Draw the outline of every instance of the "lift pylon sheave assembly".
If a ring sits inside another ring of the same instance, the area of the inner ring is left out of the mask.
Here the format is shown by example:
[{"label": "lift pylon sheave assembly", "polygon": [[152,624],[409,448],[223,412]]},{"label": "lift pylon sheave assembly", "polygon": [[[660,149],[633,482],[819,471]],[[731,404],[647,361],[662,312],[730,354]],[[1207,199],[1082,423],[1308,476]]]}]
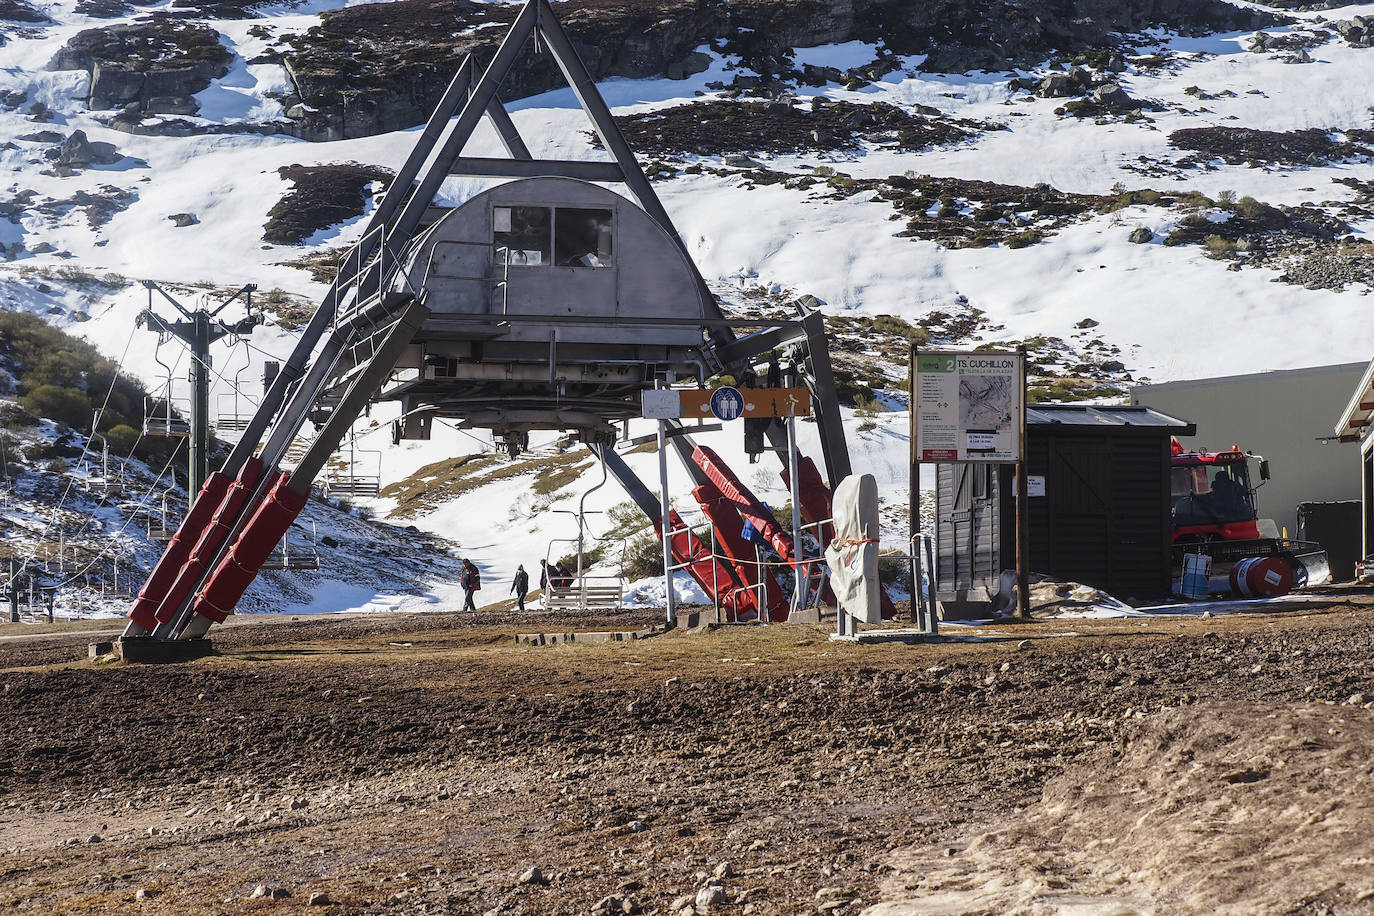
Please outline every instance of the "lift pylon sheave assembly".
[{"label": "lift pylon sheave assembly", "polygon": [[[153,281],[146,280],[142,283],[148,291],[149,306],[137,316],[137,323],[158,330],[160,344],[166,337],[177,337],[187,344],[192,357],[190,372],[191,393],[189,425],[181,424],[173,417],[170,370],[163,406],[165,413],[161,419],[148,412],[144,422],[144,433],[189,437],[190,445],[188,464],[189,489],[194,499],[208,475],[210,345],[225,336],[246,334],[263,321],[261,315],[253,315],[251,295],[258,287],[249,283],[212,309],[202,308],[190,311]],[[240,296],[247,296],[248,316],[231,325],[215,318]],[[185,317],[185,321],[168,321],[154,311],[152,296],[155,291]]]},{"label": "lift pylon sheave assembly", "polygon": [[[732,328],[761,322],[726,321],[547,0],[527,0],[486,69],[465,58],[306,328],[225,463],[206,485],[134,603],[126,636],[169,641],[196,638],[228,614],[304,503],[312,481],[370,400],[399,400],[398,438],[428,438],[435,417],[457,419],[460,427],[489,429],[517,453],[533,430],[572,430],[610,460],[616,422],[641,415],[640,393],[667,378],[705,380],[778,346],[796,344],[803,352],[817,404],[828,473],[834,483],[849,470],[819,313],[739,339]],[[502,82],[530,47],[555,61],[611,159],[606,161],[535,160],[497,96]],[[482,191],[436,219],[432,204],[448,175],[511,179]],[[489,119],[510,158],[466,157],[462,154],[480,120]],[[319,429],[292,472],[281,471],[287,451],[308,419]],[[590,182],[623,184],[632,199]]]}]

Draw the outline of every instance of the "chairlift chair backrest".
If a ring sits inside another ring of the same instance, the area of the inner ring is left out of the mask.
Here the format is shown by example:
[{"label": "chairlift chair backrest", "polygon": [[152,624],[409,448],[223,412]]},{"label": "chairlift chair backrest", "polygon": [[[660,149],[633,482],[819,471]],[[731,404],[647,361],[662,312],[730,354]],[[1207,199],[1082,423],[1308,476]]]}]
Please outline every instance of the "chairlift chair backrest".
[{"label": "chairlift chair backrest", "polygon": [[248,340],[243,338],[245,361],[235,372],[232,383],[232,391],[217,395],[216,429],[222,432],[236,432],[246,429],[257,409],[257,405],[248,401],[241,384],[242,374],[251,367],[251,357],[249,353]]},{"label": "chairlift chair backrest", "polygon": [[173,408],[169,382],[166,391],[166,396],[157,398],[145,396],[143,434],[170,437],[189,437],[191,432],[190,423]]},{"label": "chairlift chair backrest", "polygon": [[[356,449],[351,441],[348,448],[339,452],[344,459],[346,470],[337,470],[330,468],[322,488],[326,496],[337,496],[367,498],[374,498],[379,495],[382,452],[377,450]],[[366,469],[359,471],[360,465]]]},{"label": "chairlift chair backrest", "polygon": [[307,538],[302,534],[294,538],[291,531],[301,523],[294,524],[287,531],[260,568],[267,570],[299,570],[318,569],[320,565],[318,550],[318,538],[315,523],[311,520],[310,525],[311,535]]}]

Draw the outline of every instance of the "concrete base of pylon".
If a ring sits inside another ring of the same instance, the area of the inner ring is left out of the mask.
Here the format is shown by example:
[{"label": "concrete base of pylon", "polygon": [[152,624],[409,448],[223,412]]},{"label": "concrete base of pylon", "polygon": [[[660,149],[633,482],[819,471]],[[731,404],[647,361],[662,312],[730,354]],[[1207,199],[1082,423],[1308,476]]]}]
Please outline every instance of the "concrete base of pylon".
[{"label": "concrete base of pylon", "polygon": [[177,663],[195,660],[214,654],[212,640],[202,638],[175,640],[163,640],[148,636],[134,637],[126,637],[119,638],[117,646],[120,656],[125,662],[158,664],[163,663]]}]

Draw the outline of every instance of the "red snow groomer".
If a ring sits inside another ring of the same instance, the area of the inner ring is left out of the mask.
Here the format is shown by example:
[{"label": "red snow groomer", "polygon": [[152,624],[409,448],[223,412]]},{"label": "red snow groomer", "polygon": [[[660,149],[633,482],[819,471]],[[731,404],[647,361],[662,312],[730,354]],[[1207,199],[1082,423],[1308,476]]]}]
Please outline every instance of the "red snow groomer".
[{"label": "red snow groomer", "polygon": [[[1246,594],[1282,593],[1292,587],[1323,584],[1331,580],[1326,552],[1319,544],[1282,537],[1272,519],[1259,519],[1256,507],[1256,490],[1271,478],[1268,460],[1234,446],[1226,451],[1187,450],[1174,438],[1171,447],[1171,502],[1173,559],[1176,569],[1182,567],[1184,553],[1204,553],[1211,556],[1214,576],[1239,571],[1230,577],[1233,590]],[[1250,463],[1255,461],[1260,483],[1251,484]]]}]

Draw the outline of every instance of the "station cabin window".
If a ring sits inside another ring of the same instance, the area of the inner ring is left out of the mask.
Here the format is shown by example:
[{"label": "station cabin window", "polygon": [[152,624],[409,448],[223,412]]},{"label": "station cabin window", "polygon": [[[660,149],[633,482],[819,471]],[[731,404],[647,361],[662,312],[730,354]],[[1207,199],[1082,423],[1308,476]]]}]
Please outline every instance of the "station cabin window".
[{"label": "station cabin window", "polygon": [[613,211],[609,209],[559,207],[513,206],[493,208],[493,236],[498,258],[509,258],[508,263],[513,266],[546,266],[603,268],[612,266],[613,242]]},{"label": "station cabin window", "polygon": [[557,208],[555,212],[554,229],[555,264],[560,266],[607,267],[611,266],[612,244],[612,211],[608,209],[574,208]]},{"label": "station cabin window", "polygon": [[536,266],[548,265],[552,256],[551,236],[551,211],[545,207],[516,206],[512,207],[496,207],[493,211],[493,230],[498,258],[506,258],[509,265]]}]

